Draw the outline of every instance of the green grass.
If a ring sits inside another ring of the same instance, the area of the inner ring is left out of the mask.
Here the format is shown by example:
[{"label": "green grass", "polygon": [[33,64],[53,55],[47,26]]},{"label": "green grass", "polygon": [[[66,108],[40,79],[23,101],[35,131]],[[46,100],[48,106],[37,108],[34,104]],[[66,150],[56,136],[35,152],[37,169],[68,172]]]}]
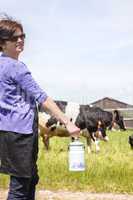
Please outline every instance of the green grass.
[{"label": "green grass", "polygon": [[[94,152],[90,154],[87,153],[87,149],[86,147],[85,156],[86,170],[83,172],[70,172],[68,169],[68,145],[70,141],[70,138],[63,138],[55,137],[50,140],[51,149],[47,152],[44,148],[41,139],[39,145],[40,147],[38,163],[39,169],[40,180],[38,185],[38,189],[54,189],[52,190],[61,189],[67,189],[75,191],[78,190],[82,191],[99,192],[105,192],[126,193],[133,194],[133,150],[131,150],[128,141],[128,136],[132,133],[131,129],[130,131],[120,132],[108,132],[109,139],[108,143],[101,141],[100,144],[100,152],[97,154]],[[8,185],[8,177],[0,174],[0,187],[6,188]],[[81,139],[86,146],[86,142],[84,138]]]}]

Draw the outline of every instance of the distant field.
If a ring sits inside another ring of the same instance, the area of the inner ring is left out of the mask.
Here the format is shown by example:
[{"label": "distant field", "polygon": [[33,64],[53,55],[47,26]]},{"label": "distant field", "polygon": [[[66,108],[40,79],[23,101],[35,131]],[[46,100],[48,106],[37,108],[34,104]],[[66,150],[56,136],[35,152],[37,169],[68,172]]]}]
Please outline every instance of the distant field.
[{"label": "distant field", "polygon": [[[94,152],[88,155],[86,147],[85,157],[86,163],[86,168],[85,172],[69,172],[68,169],[68,151],[67,151],[70,140],[69,138],[63,138],[55,137],[50,140],[51,149],[47,152],[44,148],[41,139],[39,145],[40,147],[38,163],[39,168],[40,180],[38,186],[39,189],[54,189],[52,190],[61,189],[67,189],[76,191],[77,190],[95,192],[103,192],[126,193],[133,194],[133,152],[130,148],[128,141],[128,136],[133,133],[133,131],[129,131],[121,132],[108,132],[109,139],[110,139],[108,143],[102,142],[100,143],[101,149],[100,153],[97,154]],[[7,188],[8,184],[8,177],[4,175],[0,175],[0,188]],[[82,141],[86,144],[85,138],[81,138]]]}]

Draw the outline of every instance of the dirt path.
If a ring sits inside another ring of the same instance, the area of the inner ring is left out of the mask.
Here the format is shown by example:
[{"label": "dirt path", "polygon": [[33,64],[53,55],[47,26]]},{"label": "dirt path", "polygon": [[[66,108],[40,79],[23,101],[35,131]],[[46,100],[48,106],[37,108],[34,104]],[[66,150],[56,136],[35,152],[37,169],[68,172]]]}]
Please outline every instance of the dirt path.
[{"label": "dirt path", "polygon": [[[55,191],[41,190],[37,192],[37,196],[36,200],[133,200],[133,195],[121,194],[102,193],[96,193],[82,192],[78,192],[62,191],[63,190]],[[7,190],[0,190],[0,200],[6,200],[7,194]]]}]

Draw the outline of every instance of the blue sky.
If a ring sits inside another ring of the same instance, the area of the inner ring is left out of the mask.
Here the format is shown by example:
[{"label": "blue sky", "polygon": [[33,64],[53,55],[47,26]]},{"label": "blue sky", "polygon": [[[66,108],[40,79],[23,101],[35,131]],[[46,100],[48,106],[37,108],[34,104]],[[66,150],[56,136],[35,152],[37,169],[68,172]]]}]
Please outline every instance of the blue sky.
[{"label": "blue sky", "polygon": [[133,0],[72,0],[40,0],[36,1],[26,0],[21,1],[15,0],[4,0],[1,4],[0,9],[0,13],[5,13],[22,22],[26,36],[25,49],[20,59],[27,64],[35,79],[47,93],[55,99],[67,100],[82,103],[90,103],[101,98],[108,96],[128,103],[133,104],[133,20],[133,11],[132,13],[133,4]]}]

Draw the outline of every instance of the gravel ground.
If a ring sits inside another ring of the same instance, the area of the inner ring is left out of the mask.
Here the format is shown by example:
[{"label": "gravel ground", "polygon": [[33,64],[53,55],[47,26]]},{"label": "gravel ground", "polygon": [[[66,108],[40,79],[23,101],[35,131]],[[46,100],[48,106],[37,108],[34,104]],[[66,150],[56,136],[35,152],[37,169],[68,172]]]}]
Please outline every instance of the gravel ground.
[{"label": "gravel ground", "polygon": [[[133,200],[133,195],[124,194],[120,194],[104,193],[98,193],[80,192],[76,192],[64,191],[60,190],[58,191],[40,190],[41,191],[37,191],[36,200]],[[7,194],[7,190],[0,190],[0,200],[6,200]]]}]

